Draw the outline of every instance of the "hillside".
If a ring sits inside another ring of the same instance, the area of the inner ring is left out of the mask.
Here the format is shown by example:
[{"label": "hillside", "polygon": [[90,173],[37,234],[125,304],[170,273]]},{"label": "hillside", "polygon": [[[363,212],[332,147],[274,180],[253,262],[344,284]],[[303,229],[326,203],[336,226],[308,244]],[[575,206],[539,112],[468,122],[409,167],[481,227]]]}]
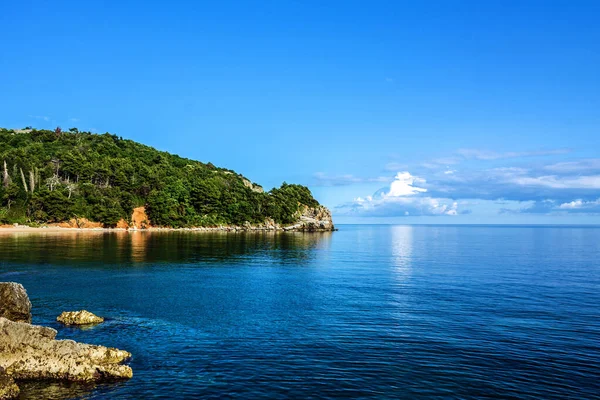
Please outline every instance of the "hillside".
[{"label": "hillside", "polygon": [[271,221],[283,226],[297,224],[303,215],[315,214],[315,210],[323,209],[313,197],[309,189],[303,186],[285,183],[267,192],[240,174],[230,170],[173,155],[111,134],[93,134],[72,128],[68,132],[30,129],[18,130],[0,129],[0,170],[2,174],[0,189],[0,224],[36,224],[53,223],[83,218],[100,223],[106,227],[114,227],[121,221],[130,221],[134,208],[144,206],[151,225],[166,227],[207,227],[221,225],[256,225]]}]

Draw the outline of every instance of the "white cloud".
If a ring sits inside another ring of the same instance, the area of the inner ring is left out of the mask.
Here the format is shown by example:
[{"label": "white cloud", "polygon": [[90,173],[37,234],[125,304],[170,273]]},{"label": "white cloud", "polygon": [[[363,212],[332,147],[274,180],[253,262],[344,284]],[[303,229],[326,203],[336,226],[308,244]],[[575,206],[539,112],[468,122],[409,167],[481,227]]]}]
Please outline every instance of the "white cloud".
[{"label": "white cloud", "polygon": [[560,204],[556,200],[550,199],[546,199],[544,200],[520,202],[520,206],[512,208],[505,208],[501,209],[501,212],[514,214],[535,214],[558,215],[576,214],[585,215],[596,215],[600,214],[600,199],[585,201],[587,200],[578,199]]},{"label": "white cloud", "polygon": [[570,209],[581,208],[582,204],[583,206],[583,201],[581,200],[576,200],[568,203],[564,203],[559,206],[559,208],[564,209]]},{"label": "white cloud", "polygon": [[313,175],[315,182],[315,186],[342,186],[355,184],[362,183],[366,183],[379,182],[381,183],[390,181],[390,177],[374,177],[368,178],[358,177],[351,174],[335,175],[329,175],[323,172],[318,172]]},{"label": "white cloud", "polygon": [[413,216],[420,215],[458,215],[458,203],[450,199],[422,196],[428,189],[418,186],[427,182],[423,179],[412,175],[408,172],[399,172],[394,179],[390,186],[377,192],[374,196],[367,196],[366,198],[358,197],[351,203],[338,207],[339,210],[352,214],[366,216],[404,216],[409,215]]},{"label": "white cloud", "polygon": [[541,156],[565,154],[572,151],[569,149],[556,149],[535,151],[515,152],[508,152],[500,153],[491,151],[475,149],[459,149],[457,153],[467,159],[488,160],[492,160],[516,158],[527,157]]},{"label": "white cloud", "polygon": [[600,170],[600,159],[585,159],[583,160],[573,161],[556,163],[544,167],[545,170],[551,171],[557,173],[574,173],[596,171]]},{"label": "white cloud", "polygon": [[530,171],[528,169],[519,167],[499,167],[497,168],[493,168],[489,170],[492,174],[493,173],[501,175],[521,175],[526,174]]},{"label": "white cloud", "polygon": [[512,181],[518,185],[527,186],[534,186],[545,187],[555,189],[600,189],[600,175],[569,177],[561,177],[554,175],[549,176],[529,177],[528,176],[518,177],[514,178]]},{"label": "white cloud", "polygon": [[584,201],[580,199],[566,203],[560,204],[558,208],[563,209],[575,209],[590,208],[600,206],[600,199],[598,199],[594,201]]},{"label": "white cloud", "polygon": [[[566,154],[570,149],[514,152],[497,152],[468,149],[461,149],[455,157],[436,159],[426,163],[418,163],[419,173],[414,175],[406,171],[406,166],[397,162],[391,162],[386,165],[386,170],[405,171],[397,173],[393,179],[383,177],[375,178],[361,178],[349,175],[331,177],[324,174],[318,177],[322,181],[328,181],[331,185],[367,182],[390,182],[389,186],[381,189],[372,196],[361,197],[339,207],[342,211],[366,216],[443,215],[464,214],[470,212],[471,206],[463,201],[508,201],[512,206],[503,208],[500,203],[472,208],[489,212],[493,210],[514,213],[534,213],[552,215],[581,214],[600,215],[600,158],[578,159],[561,158],[561,163],[557,159],[527,163],[516,158]],[[486,160],[501,160],[489,168],[480,168]],[[457,161],[473,161],[456,167]]]},{"label": "white cloud", "polygon": [[388,197],[393,197],[408,196],[413,195],[419,193],[423,193],[427,191],[427,189],[414,186],[415,183],[425,183],[425,180],[417,177],[412,176],[409,172],[399,172],[394,179],[390,186],[389,192],[383,196]]},{"label": "white cloud", "polygon": [[[551,149],[545,150],[500,152],[478,149],[466,148],[462,148],[455,151],[454,155],[427,160],[419,164],[420,167],[433,170],[438,170],[442,168],[450,169],[450,166],[456,165],[470,160],[475,161],[488,161],[512,159],[568,154],[573,150],[566,148]],[[600,158],[594,164],[600,171]],[[560,168],[561,164],[556,164],[556,168]],[[401,169],[397,167],[396,171]],[[568,167],[568,165],[563,167]]]}]

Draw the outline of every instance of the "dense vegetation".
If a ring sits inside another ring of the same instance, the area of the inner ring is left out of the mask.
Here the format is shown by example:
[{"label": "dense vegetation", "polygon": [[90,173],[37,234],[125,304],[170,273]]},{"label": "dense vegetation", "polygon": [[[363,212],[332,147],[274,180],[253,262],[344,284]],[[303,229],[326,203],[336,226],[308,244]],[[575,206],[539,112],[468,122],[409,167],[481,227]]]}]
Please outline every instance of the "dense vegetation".
[{"label": "dense vegetation", "polygon": [[129,221],[134,207],[145,206],[152,225],[177,227],[227,224],[260,223],[269,217],[282,224],[294,223],[294,215],[302,204],[313,207],[318,205],[307,187],[283,183],[281,187],[265,193],[260,186],[253,185],[240,174],[208,164],[179,157],[108,133],[100,135],[79,131],[74,128],[65,133],[58,128],[54,130],[14,130],[0,129],[0,170],[2,177],[0,188],[0,223],[41,223],[66,221],[72,218],[86,218],[112,227],[121,219]]}]

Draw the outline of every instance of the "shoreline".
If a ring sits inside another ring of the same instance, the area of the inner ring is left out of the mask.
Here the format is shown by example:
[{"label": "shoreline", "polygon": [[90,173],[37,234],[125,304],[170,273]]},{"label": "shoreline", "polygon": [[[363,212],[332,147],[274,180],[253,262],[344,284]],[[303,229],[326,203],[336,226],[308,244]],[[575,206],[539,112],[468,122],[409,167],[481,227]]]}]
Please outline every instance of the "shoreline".
[{"label": "shoreline", "polygon": [[0,234],[23,233],[117,233],[124,232],[128,233],[139,232],[214,232],[237,233],[262,233],[271,232],[275,233],[284,232],[299,232],[304,233],[327,232],[335,231],[338,229],[299,229],[296,227],[260,228],[249,228],[234,226],[212,227],[178,228],[174,228],[154,227],[142,229],[132,228],[79,228],[73,227],[71,228],[56,226],[30,227],[28,226],[21,225],[17,226],[0,226]]}]

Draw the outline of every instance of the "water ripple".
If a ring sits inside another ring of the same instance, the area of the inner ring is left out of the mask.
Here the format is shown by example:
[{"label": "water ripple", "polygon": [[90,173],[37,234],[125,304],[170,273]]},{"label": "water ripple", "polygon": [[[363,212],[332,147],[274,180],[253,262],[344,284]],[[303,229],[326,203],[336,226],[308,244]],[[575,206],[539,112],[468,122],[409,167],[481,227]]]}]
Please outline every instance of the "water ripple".
[{"label": "water ripple", "polygon": [[[132,352],[132,381],[100,385],[23,383],[23,398],[48,399],[75,398],[97,399],[182,398],[330,398],[465,399],[508,398],[533,399],[598,398],[600,369],[600,228],[345,226],[337,233],[322,235],[243,235],[153,234],[46,237],[2,238],[0,277],[25,284],[34,305],[34,322],[57,328],[60,337],[119,347]],[[61,311],[84,308],[107,317],[107,321],[90,329],[64,328],[53,321]]]}]

